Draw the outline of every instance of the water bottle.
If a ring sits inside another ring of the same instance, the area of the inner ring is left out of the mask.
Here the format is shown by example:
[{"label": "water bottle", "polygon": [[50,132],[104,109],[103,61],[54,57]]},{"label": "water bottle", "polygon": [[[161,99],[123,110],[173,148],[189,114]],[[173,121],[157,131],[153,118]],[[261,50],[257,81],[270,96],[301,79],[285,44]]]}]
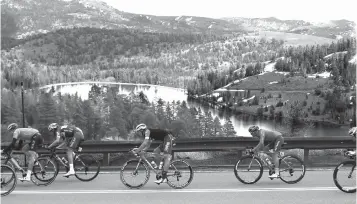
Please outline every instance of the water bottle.
[{"label": "water bottle", "polygon": [[156,170],[157,166],[155,162],[153,161],[152,160],[151,164]]},{"label": "water bottle", "polygon": [[270,167],[272,164],[268,157],[266,157],[266,161]]},{"label": "water bottle", "polygon": [[161,170],[163,165],[163,161],[161,161],[159,166],[159,170]]}]

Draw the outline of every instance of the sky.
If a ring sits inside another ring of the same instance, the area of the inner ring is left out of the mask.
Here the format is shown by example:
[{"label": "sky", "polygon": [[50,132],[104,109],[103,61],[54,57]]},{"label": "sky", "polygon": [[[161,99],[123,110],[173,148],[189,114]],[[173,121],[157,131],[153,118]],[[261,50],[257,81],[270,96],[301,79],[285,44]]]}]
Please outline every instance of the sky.
[{"label": "sky", "polygon": [[246,17],[250,18],[275,17],[284,20],[303,20],[321,22],[331,20],[347,19],[348,20],[355,20],[357,12],[356,0],[326,0],[322,1],[318,0],[296,0],[294,1],[282,0],[206,0],[137,0],[103,0],[108,4],[121,11],[132,13],[162,16],[178,16],[182,15],[189,16],[196,16],[216,18],[227,17]]}]

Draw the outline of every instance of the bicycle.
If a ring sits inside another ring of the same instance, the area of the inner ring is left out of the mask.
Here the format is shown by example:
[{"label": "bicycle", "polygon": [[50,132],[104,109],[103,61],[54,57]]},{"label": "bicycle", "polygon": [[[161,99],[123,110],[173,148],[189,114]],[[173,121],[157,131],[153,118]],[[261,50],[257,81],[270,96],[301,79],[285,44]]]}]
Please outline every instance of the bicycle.
[{"label": "bicycle", "polygon": [[[12,168],[8,165],[1,165],[1,195],[2,197],[10,194],[15,188],[17,184],[16,174],[13,168]],[[4,188],[5,187],[9,185],[13,180],[13,183],[9,190],[5,191],[3,190]],[[9,179],[3,178],[7,175],[8,175],[10,174],[11,177]]]},{"label": "bicycle", "polygon": [[[42,158],[38,157],[34,162],[34,164],[31,175],[31,180],[35,185],[40,186],[47,186],[51,184],[54,180],[55,176],[44,179],[47,175],[51,175],[51,174],[47,172],[51,172],[51,169],[53,169],[52,171],[56,172],[56,168],[55,164],[51,161],[45,158]],[[3,164],[11,167],[16,173],[16,170],[21,172],[23,177],[27,175],[26,171],[28,168],[26,163],[25,162],[25,166],[20,166],[20,164],[19,160],[12,157],[12,151],[8,151],[10,152],[4,152],[4,156],[0,159],[4,160]],[[35,181],[33,177],[35,177],[38,181],[45,182],[43,183],[42,183]],[[18,163],[16,164],[11,160],[14,159]],[[23,182],[25,181],[20,181]]]},{"label": "bicycle", "polygon": [[[120,171],[120,176],[122,183],[126,186],[131,189],[138,189],[144,186],[148,181],[150,177],[150,170],[154,171],[156,175],[156,179],[161,179],[161,168],[153,167],[151,163],[150,163],[145,155],[146,153],[150,157],[157,157],[163,160],[163,155],[154,153],[143,152],[142,156],[134,153],[130,150],[129,152],[134,154],[138,158],[134,159],[129,159],[122,167]],[[193,171],[191,166],[184,160],[180,159],[171,161],[169,169],[167,173],[167,183],[171,188],[178,189],[182,189],[188,186],[192,182],[193,178]],[[145,176],[143,181],[136,185],[132,185],[128,183],[124,176],[127,169],[132,177],[136,177],[144,171]],[[181,185],[176,185],[172,182],[176,179],[179,184],[182,177],[182,173],[189,171],[189,176],[188,180]],[[187,169],[186,171],[182,170],[185,166]],[[140,172],[139,167],[144,167]],[[173,180],[169,179],[173,178]]]},{"label": "bicycle", "polygon": [[[89,155],[84,155],[73,152],[74,156],[73,163],[75,172],[75,177],[81,181],[86,182],[91,181],[97,177],[99,173],[100,169],[100,164],[98,160],[93,157],[95,156]],[[39,157],[42,158],[46,158],[54,162],[56,166],[56,170],[55,175],[56,178],[59,172],[59,167],[60,163],[65,168],[68,173],[69,169],[69,164],[68,160],[64,157],[60,158],[56,152],[56,149],[62,149],[60,148],[52,148],[54,149],[50,149],[50,154],[44,154]],[[94,176],[87,178],[89,179],[81,178],[82,174],[87,175],[94,172]],[[81,152],[83,148],[79,146],[76,150],[77,152]],[[95,167],[93,168],[90,167],[91,164],[94,164]],[[96,169],[93,172],[92,169]],[[67,179],[70,176],[66,176]],[[81,171],[84,170],[83,174]]]},{"label": "bicycle", "polygon": [[[275,167],[268,155],[266,151],[260,151],[257,155],[253,153],[251,149],[247,149],[246,154],[239,159],[235,165],[234,169],[234,173],[237,179],[241,182],[245,184],[253,184],[260,180],[262,176],[263,172],[263,166],[267,166],[269,170],[269,175],[275,174]],[[279,171],[280,175],[279,178],[284,182],[290,184],[294,184],[300,181],[304,177],[305,173],[305,165],[303,161],[298,157],[294,155],[284,155],[284,152],[281,151],[278,155],[279,163]],[[250,181],[243,179],[238,173],[239,168],[247,168],[248,172],[259,172],[257,177]],[[296,171],[296,167],[293,167],[298,165],[301,166],[302,170],[301,176],[294,180],[288,181],[287,177],[292,177]],[[286,178],[281,174],[285,172],[288,172]],[[266,155],[266,159],[261,158],[262,153]],[[256,168],[256,170],[251,171],[251,168]],[[258,164],[252,164],[254,160]],[[242,167],[238,166],[242,163]],[[283,167],[286,163],[287,167]],[[295,159],[297,161],[292,161]],[[269,178],[272,180],[274,178]]]},{"label": "bicycle", "polygon": [[[349,160],[343,161],[337,165],[334,171],[333,176],[333,180],[335,185],[342,191],[346,193],[355,193],[356,191],[356,175],[353,176],[353,172],[355,171],[356,165],[356,152],[350,151],[345,151],[344,154],[344,156],[352,160]],[[344,187],[342,186],[337,178],[337,174],[341,172],[345,172],[346,170],[347,172],[347,178],[353,181],[354,183],[354,187]],[[341,168],[346,166],[350,166],[344,171]],[[349,174],[348,172],[349,170]]]}]

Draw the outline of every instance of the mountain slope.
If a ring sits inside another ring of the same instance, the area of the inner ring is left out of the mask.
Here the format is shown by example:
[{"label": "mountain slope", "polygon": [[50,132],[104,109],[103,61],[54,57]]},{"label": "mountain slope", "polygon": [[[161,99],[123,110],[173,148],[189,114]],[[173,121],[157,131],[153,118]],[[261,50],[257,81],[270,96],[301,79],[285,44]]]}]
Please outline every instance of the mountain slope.
[{"label": "mountain slope", "polygon": [[110,6],[103,2],[96,0],[53,0],[49,1],[45,0],[3,0],[1,3],[2,11],[15,20],[18,28],[16,33],[13,37],[21,38],[36,33],[44,33],[62,28],[83,27],[105,28],[109,29],[130,28],[151,32],[171,32],[202,33],[222,34],[242,31],[241,27],[224,20],[207,18],[182,16],[180,17],[162,17],[145,15],[133,14],[120,11]]},{"label": "mountain slope", "polygon": [[332,20],[328,22],[324,23],[320,23],[308,22],[300,20],[282,20],[275,18],[240,18],[224,18],[222,19],[227,21],[241,26],[247,30],[252,31],[276,31],[293,33],[309,35],[313,35],[322,37],[326,37],[336,39],[346,36],[352,37],[355,36],[355,29],[356,25],[353,21],[343,20]]}]

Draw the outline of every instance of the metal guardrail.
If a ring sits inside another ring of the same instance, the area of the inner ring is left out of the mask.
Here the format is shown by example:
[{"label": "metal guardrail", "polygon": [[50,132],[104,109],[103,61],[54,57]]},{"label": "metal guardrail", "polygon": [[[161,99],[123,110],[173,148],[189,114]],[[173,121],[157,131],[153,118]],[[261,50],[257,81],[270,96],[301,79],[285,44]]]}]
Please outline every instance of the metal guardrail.
[{"label": "metal guardrail", "polygon": [[[199,138],[177,139],[176,144],[173,148],[173,152],[190,152],[213,151],[237,151],[239,156],[241,155],[241,151],[255,146],[258,144],[259,140],[251,137],[230,137],[220,138]],[[339,137],[288,137],[284,138],[284,143],[283,149],[304,149],[304,159],[305,163],[308,163],[308,155],[310,149],[336,149],[355,148],[356,144],[351,137]],[[140,146],[142,141],[84,141],[81,146],[83,147],[82,153],[101,153],[104,155],[103,160],[103,165],[109,165],[110,153],[120,153],[127,152],[132,148]],[[159,142],[153,142],[148,151],[151,151],[158,146]],[[9,142],[0,144],[2,149],[9,145]],[[45,153],[49,151],[40,149],[38,153]]]}]

